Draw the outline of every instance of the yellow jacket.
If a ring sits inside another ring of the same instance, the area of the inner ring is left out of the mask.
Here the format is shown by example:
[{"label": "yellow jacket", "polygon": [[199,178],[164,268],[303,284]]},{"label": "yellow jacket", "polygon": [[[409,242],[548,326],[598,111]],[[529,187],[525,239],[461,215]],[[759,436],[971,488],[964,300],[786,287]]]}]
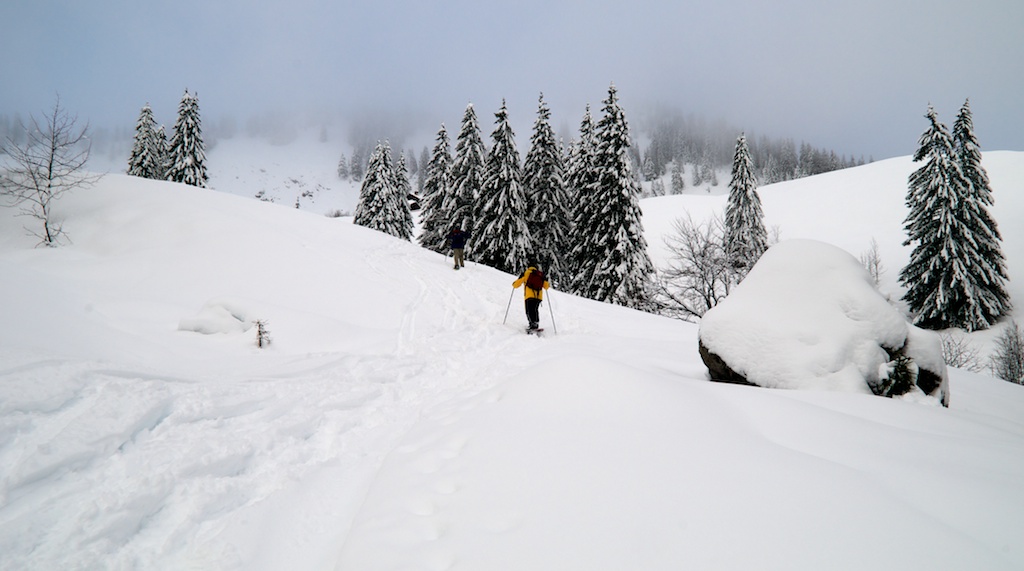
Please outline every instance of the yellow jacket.
[{"label": "yellow jacket", "polygon": [[[513,282],[513,288],[517,288],[526,283],[530,273],[536,269],[535,267],[531,266],[524,272],[522,276]],[[529,299],[534,298],[543,300],[543,291],[536,291],[528,287],[524,287],[524,298]],[[550,288],[549,281],[545,279],[543,286],[545,290]]]}]

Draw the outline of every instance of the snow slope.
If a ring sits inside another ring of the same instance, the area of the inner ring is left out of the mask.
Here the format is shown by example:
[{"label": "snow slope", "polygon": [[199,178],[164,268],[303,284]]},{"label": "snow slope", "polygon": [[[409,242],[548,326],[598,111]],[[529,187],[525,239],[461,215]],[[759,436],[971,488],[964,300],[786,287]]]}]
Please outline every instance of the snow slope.
[{"label": "snow slope", "polygon": [[[0,474],[0,569],[558,569],[981,569],[1018,569],[1024,566],[1024,387],[953,369],[951,409],[857,394],[766,390],[708,383],[696,349],[696,326],[552,292],[542,311],[543,340],[520,333],[526,319],[511,277],[474,263],[454,273],[442,256],[330,217],[219,192],[110,174],[93,189],[68,195],[57,206],[72,243],[59,249],[36,249],[9,207],[0,212]],[[881,232],[894,212],[864,212],[836,204],[850,192],[869,193],[881,211],[909,162],[887,162],[764,189],[765,212],[787,238],[811,234],[850,249],[875,234],[890,262],[902,251]],[[990,168],[998,209],[1012,205],[1006,185],[1021,185],[1024,154],[996,152]],[[681,196],[645,201],[650,244],[672,214],[723,199]],[[1012,270],[1024,244],[999,209]],[[251,320],[266,320],[274,342],[257,350]],[[833,200],[803,202],[813,193],[834,195]]]},{"label": "snow slope", "polygon": [[[921,165],[906,157],[898,157],[861,166],[766,186],[759,188],[767,228],[777,228],[781,239],[808,238],[827,241],[857,256],[868,251],[872,237],[878,242],[885,270],[881,282],[882,290],[897,294],[899,272],[908,260],[912,247],[901,245],[906,236],[902,226],[907,212],[905,202],[908,176]],[[999,225],[1009,272],[1011,297],[1024,300],[1024,227],[1016,223],[1024,212],[1024,153],[1011,151],[984,152],[983,165],[990,175],[994,198],[992,212]],[[658,262],[667,256],[661,236],[671,231],[671,222],[689,211],[698,220],[717,212],[724,213],[727,194],[709,195],[697,190],[694,194],[650,198],[643,201],[644,221],[653,258]]]},{"label": "snow slope", "polygon": [[337,165],[342,152],[351,157],[351,148],[332,139],[322,140],[315,130],[309,129],[300,132],[293,143],[284,145],[272,145],[261,139],[241,137],[220,140],[209,153],[210,175],[209,185],[212,189],[251,198],[260,195],[264,200],[294,208],[298,201],[300,209],[322,214],[337,210],[352,214],[358,201],[360,185],[358,181],[342,180],[337,177]]}]

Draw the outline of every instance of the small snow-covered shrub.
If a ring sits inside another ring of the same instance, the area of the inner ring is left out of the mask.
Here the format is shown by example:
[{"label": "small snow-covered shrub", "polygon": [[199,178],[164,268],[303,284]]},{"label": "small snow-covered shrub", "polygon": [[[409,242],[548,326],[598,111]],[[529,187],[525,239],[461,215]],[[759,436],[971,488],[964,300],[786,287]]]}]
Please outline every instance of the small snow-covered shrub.
[{"label": "small snow-covered shrub", "polygon": [[269,345],[271,341],[267,327],[267,322],[264,320],[254,320],[253,323],[256,328],[256,336],[257,334],[256,343],[257,347],[263,348]]},{"label": "small snow-covered shrub", "polygon": [[868,385],[876,395],[889,397],[901,395],[908,393],[916,383],[918,372],[916,364],[909,358],[904,355],[897,355],[895,359],[883,365],[877,380],[869,380]]}]

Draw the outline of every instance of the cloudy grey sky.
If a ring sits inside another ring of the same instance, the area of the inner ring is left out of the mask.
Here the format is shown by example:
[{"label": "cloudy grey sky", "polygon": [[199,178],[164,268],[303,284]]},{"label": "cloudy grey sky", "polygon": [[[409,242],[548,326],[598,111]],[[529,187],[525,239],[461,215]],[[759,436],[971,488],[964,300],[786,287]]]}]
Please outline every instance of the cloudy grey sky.
[{"label": "cloudy grey sky", "polygon": [[1,5],[0,114],[32,114],[47,110],[58,92],[65,106],[94,125],[132,127],[144,102],[150,102],[160,122],[171,124],[184,88],[198,92],[204,119],[233,115],[240,121],[253,112],[296,106],[337,110],[351,117],[373,110],[415,110],[433,127],[443,121],[454,131],[467,102],[474,102],[486,133],[503,98],[507,98],[510,115],[526,128],[533,122],[538,94],[544,91],[556,126],[576,127],[587,102],[597,111],[613,81],[631,122],[657,102],[771,137],[789,137],[843,153],[883,158],[913,153],[929,102],[949,126],[968,96],[983,149],[1024,150],[1024,3],[1017,0],[868,0],[840,2],[821,0],[471,0],[173,0],[2,0]]}]

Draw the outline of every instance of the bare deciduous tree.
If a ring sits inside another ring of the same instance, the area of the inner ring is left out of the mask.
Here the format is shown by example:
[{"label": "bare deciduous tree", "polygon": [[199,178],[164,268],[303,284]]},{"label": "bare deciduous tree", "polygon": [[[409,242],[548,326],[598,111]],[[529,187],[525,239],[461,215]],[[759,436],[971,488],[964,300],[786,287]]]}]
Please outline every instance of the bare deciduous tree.
[{"label": "bare deciduous tree", "polygon": [[96,182],[101,176],[85,172],[84,168],[89,156],[90,146],[86,127],[76,128],[77,117],[68,114],[61,106],[59,96],[52,109],[43,118],[42,123],[33,116],[28,126],[22,126],[25,136],[18,144],[10,137],[2,145],[2,153],[8,155],[0,172],[0,196],[21,209],[21,213],[38,221],[42,228],[26,228],[31,235],[41,238],[40,245],[53,247],[64,234],[61,223],[53,219],[52,203],[65,193],[76,188],[86,187]]},{"label": "bare deciduous tree", "polygon": [[1024,337],[1019,326],[1015,321],[1011,320],[1005,329],[995,341],[996,347],[994,354],[990,358],[990,364],[993,375],[1005,380],[1019,384],[1024,384]]},{"label": "bare deciduous tree", "polygon": [[660,313],[674,317],[689,320],[697,319],[727,296],[736,279],[728,261],[724,245],[724,225],[721,216],[715,216],[703,222],[695,222],[691,217],[675,220],[674,232],[665,237],[665,242],[672,253],[667,267],[659,273],[657,291]]},{"label": "bare deciduous tree", "polygon": [[880,284],[880,276],[884,273],[885,269],[881,261],[878,242],[873,236],[870,243],[869,249],[860,256],[860,260],[871,276],[876,286]]},{"label": "bare deciduous tree", "polygon": [[947,366],[954,367],[974,372],[979,372],[983,370],[982,364],[979,358],[978,348],[971,344],[965,335],[961,333],[941,333],[940,336],[944,361]]}]

